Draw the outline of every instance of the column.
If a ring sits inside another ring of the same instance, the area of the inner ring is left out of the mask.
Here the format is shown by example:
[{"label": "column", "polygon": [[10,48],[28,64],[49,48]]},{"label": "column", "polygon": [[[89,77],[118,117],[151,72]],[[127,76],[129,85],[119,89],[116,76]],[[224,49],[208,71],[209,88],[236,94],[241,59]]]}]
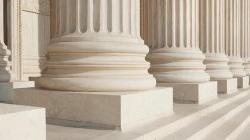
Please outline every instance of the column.
[{"label": "column", "polygon": [[[205,57],[199,48],[199,0],[144,0],[144,25],[143,38],[148,46],[150,47],[151,51],[148,59],[151,63],[152,68],[149,70],[154,74],[160,86],[174,86],[174,97],[176,101],[191,102],[198,102],[214,99],[217,95],[217,91],[216,82],[209,82],[210,76],[205,71],[206,66],[202,63]],[[199,96],[202,92],[197,91],[200,84],[206,84],[202,87],[212,88],[214,90],[208,94],[203,92],[204,97]],[[187,87],[188,91],[183,90]]]},{"label": "column", "polygon": [[2,1],[4,0],[0,1],[0,82],[10,82],[11,78],[10,71],[10,64],[9,60],[10,52],[7,48],[7,47],[4,42],[4,21],[3,23],[4,19],[4,11],[3,4],[4,6],[4,1]]},{"label": "column", "polygon": [[216,80],[229,79],[233,77],[233,76],[229,69],[228,63],[229,59],[227,57],[225,53],[225,49],[224,48],[225,44],[224,39],[225,41],[225,32],[224,28],[225,20],[225,11],[224,7],[225,5],[224,0],[204,0],[200,2],[200,44],[201,50],[205,53],[206,57],[206,58],[204,62],[206,65],[206,72],[208,72],[211,78],[211,80]]},{"label": "column", "polygon": [[242,39],[241,43],[242,41],[241,50],[241,55],[244,61],[244,67],[247,75],[250,75],[250,51],[249,53],[250,49],[249,42],[250,37],[249,30],[250,26],[248,25],[250,24],[249,19],[249,9],[250,7],[249,2],[248,0],[244,0],[242,1],[241,10],[241,19],[242,23],[241,30]]},{"label": "column", "polygon": [[243,63],[243,59],[241,57],[241,52],[240,54],[241,46],[241,33],[240,29],[241,23],[240,13],[241,9],[241,5],[240,0],[229,0],[227,1],[226,2],[226,53],[228,54],[229,58],[229,63],[230,69],[233,74],[233,78],[234,77],[238,79],[238,87],[241,88],[248,86],[248,78],[246,77],[246,73],[244,69]]},{"label": "column", "polygon": [[228,64],[229,60],[225,52],[225,0],[204,0],[200,1],[200,46],[206,57],[204,64],[206,64],[206,72],[210,75],[211,79],[211,80],[219,82],[218,83],[218,92],[221,93],[226,93],[226,94],[234,92],[237,88],[237,79],[232,79],[233,75],[229,68]]},{"label": "column", "polygon": [[[139,125],[144,124],[153,119],[155,120],[173,113],[173,97],[172,88],[157,88],[155,78],[148,71],[150,65],[145,59],[149,49],[144,43],[140,36],[140,0],[53,0],[51,4],[51,27],[52,37],[51,42],[48,48],[48,60],[47,67],[38,81],[39,88],[19,89],[15,97],[14,102],[18,104],[31,105],[45,107],[47,112],[47,118],[64,122],[72,126],[76,125],[74,121],[80,122],[77,124],[83,124],[105,127],[112,129],[128,130]],[[73,121],[72,125],[69,120]]]},{"label": "column", "polygon": [[149,63],[145,61],[145,57],[148,52],[148,47],[144,45],[143,41],[140,36],[140,29],[139,22],[140,14],[138,11],[140,7],[138,0],[99,0],[95,1],[91,0],[75,0],[71,1],[57,1],[55,14],[55,18],[52,18],[52,34],[53,32],[51,43],[48,50],[49,58],[47,67],[39,81],[39,85],[44,88],[56,90],[77,91],[134,91],[151,89],[155,87],[156,82],[153,76],[148,73]]}]

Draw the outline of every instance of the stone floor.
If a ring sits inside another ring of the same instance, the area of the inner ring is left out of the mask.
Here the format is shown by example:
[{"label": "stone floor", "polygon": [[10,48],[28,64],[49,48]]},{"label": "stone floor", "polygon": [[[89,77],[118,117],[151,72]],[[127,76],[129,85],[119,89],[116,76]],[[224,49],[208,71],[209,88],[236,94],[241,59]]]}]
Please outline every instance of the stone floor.
[{"label": "stone floor", "polygon": [[202,105],[186,104],[175,104],[174,107],[175,114],[171,116],[155,121],[130,131],[121,133],[121,132],[114,130],[102,130],[82,128],[74,128],[59,126],[51,125],[47,125],[47,136],[48,140],[188,140],[202,140],[200,139],[209,140],[220,140],[224,139],[231,140],[248,140],[250,136],[249,129],[250,131],[250,88],[245,90],[241,90],[233,94],[229,95],[219,95],[219,99]]}]

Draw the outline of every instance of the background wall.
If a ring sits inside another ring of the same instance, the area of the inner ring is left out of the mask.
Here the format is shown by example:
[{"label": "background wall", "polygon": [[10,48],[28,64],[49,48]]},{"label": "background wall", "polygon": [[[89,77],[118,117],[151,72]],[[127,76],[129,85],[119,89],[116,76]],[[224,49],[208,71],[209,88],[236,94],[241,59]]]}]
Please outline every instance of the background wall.
[{"label": "background wall", "polygon": [[49,0],[21,0],[21,36],[22,58],[22,64],[23,80],[27,79],[29,77],[33,77],[40,76],[42,70],[44,69],[46,60],[46,50],[50,37],[50,32],[49,28],[50,24],[49,15]]},{"label": "background wall", "polygon": [[13,81],[24,81],[29,79],[29,77],[37,77],[41,75],[41,71],[44,69],[46,60],[46,51],[50,38],[50,21],[49,17],[50,13],[50,6],[49,0],[10,0],[8,5],[9,7],[10,15],[9,24],[10,26],[8,31],[9,31],[8,43],[12,52],[12,61]]}]

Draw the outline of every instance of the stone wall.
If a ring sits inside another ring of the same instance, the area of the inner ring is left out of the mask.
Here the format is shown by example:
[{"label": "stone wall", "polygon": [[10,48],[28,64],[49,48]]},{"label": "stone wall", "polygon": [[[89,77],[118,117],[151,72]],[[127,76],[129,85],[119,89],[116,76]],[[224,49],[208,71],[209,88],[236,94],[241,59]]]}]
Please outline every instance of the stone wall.
[{"label": "stone wall", "polygon": [[8,35],[6,35],[7,40],[6,43],[11,51],[11,56],[12,68],[11,67],[12,75],[12,81],[27,81],[31,77],[35,77],[40,76],[41,72],[43,69],[45,64],[45,60],[46,48],[50,39],[50,18],[49,20],[50,11],[49,0],[7,0],[7,5],[5,10],[8,18],[7,21],[8,29],[4,32],[8,31]]},{"label": "stone wall", "polygon": [[20,24],[21,30],[20,34],[21,40],[21,46],[22,50],[21,52],[22,60],[21,64],[22,78],[21,80],[27,80],[29,76],[30,77],[35,77],[40,76],[40,74],[44,66],[46,58],[45,56],[46,54],[46,48],[48,44],[50,38],[49,23],[50,25],[49,18],[49,0],[22,0],[21,3],[21,20]]}]

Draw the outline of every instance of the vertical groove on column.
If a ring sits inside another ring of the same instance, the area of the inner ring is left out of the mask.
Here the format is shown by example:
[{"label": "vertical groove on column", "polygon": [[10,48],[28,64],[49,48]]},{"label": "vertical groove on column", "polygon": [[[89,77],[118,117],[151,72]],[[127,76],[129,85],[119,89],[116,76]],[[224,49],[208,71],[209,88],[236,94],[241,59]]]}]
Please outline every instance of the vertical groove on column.
[{"label": "vertical groove on column", "polygon": [[107,25],[107,20],[108,16],[107,11],[107,0],[100,0],[100,32],[108,32]]},{"label": "vertical groove on column", "polygon": [[162,39],[163,33],[162,35],[163,31],[162,32],[163,28],[163,22],[164,18],[162,10],[161,6],[162,8],[163,4],[162,6],[162,0],[157,0],[157,4],[156,5],[157,9],[157,13],[156,17],[157,15],[156,19],[157,18],[156,20],[158,20],[156,25],[157,27],[156,26],[158,33],[158,37],[156,38],[157,42],[155,47],[158,48],[158,47],[162,47],[163,45]]},{"label": "vertical groove on column", "polygon": [[81,4],[80,6],[80,0],[76,0],[76,28],[75,32],[79,34],[80,32],[81,34],[81,25],[80,18],[81,20],[80,15],[80,8]]},{"label": "vertical groove on column", "polygon": [[65,4],[65,0],[60,0],[59,5],[60,3],[59,14],[59,24],[60,22],[59,27],[59,33],[61,36],[64,32],[65,27],[64,26],[65,21],[64,18],[65,18],[64,11],[63,9],[65,5],[63,4]]},{"label": "vertical groove on column", "polygon": [[122,31],[124,34],[128,34],[129,32],[128,25],[129,27],[129,21],[128,16],[129,18],[128,13],[128,0],[122,0],[122,4],[121,2],[122,8],[121,6],[122,10]]},{"label": "vertical groove on column", "polygon": [[[192,21],[191,19],[192,24],[191,22],[192,28],[190,28],[194,31],[192,32],[196,32],[196,31],[195,27],[196,29],[195,25],[196,27],[196,22],[195,18],[196,20],[195,7],[194,9],[195,5],[195,0],[189,0],[191,1],[190,4],[191,9],[191,13],[192,17],[191,15]],[[194,33],[191,33],[191,44],[192,48],[195,47],[194,45],[196,41],[195,38],[196,37]]]},{"label": "vertical groove on column", "polygon": [[94,5],[93,4],[93,0],[88,0],[87,3],[88,4],[87,9],[87,32],[94,32],[94,21],[93,16],[94,14],[93,9]]},{"label": "vertical groove on column", "polygon": [[171,18],[172,24],[171,23],[172,28],[172,35],[171,33],[172,39],[172,46],[170,46],[175,48],[177,46],[176,41],[176,0],[172,0],[174,1],[171,1],[172,6],[171,9],[172,9],[171,14],[171,16],[172,20]]},{"label": "vertical groove on column", "polygon": [[67,13],[66,18],[66,25],[65,29],[66,27],[65,32],[66,34],[70,33],[70,25],[71,17],[70,19],[71,15],[70,11],[71,7],[70,9],[70,3],[71,5],[70,1],[66,1],[66,15]]},{"label": "vertical groove on column", "polygon": [[[54,21],[55,23],[54,22],[55,26],[54,33],[55,31],[54,36],[54,37],[58,37],[59,35],[59,30],[58,32],[59,26],[58,28],[59,24],[59,16],[60,18],[59,13],[61,12],[58,12],[59,8],[58,4],[59,6],[59,0],[55,0],[55,12],[56,10],[55,15],[55,19]],[[53,20],[52,17],[51,20]]]},{"label": "vertical groove on column", "polygon": [[[186,47],[189,48],[191,47],[190,37],[191,29],[191,21],[187,19],[190,19],[191,15],[191,11],[190,6],[186,6],[186,13],[187,13],[185,18],[184,16],[186,23],[186,28],[184,29],[186,29],[185,33],[186,39],[185,43],[186,41]],[[185,0],[185,5],[186,5],[190,2]]]},{"label": "vertical groove on column", "polygon": [[183,10],[184,12],[184,5],[183,7],[184,2],[183,1],[185,0],[180,0],[179,3],[180,6],[179,11],[179,27],[180,25],[179,29],[180,27],[179,34],[179,46],[185,47],[184,42],[184,33],[183,35],[184,27],[184,15]]},{"label": "vertical groove on column", "polygon": [[132,36],[136,36],[136,24],[137,26],[136,21],[137,15],[136,14],[137,10],[136,12],[136,2],[131,1],[130,5],[131,9],[130,15],[131,17],[131,24],[130,22],[131,28],[131,34]]},{"label": "vertical groove on column", "polygon": [[[152,23],[152,27],[151,32],[152,30],[151,34],[152,32],[152,41],[151,39],[152,47],[156,48],[154,47],[156,47],[157,39],[157,33],[155,32],[157,29],[157,23],[156,25],[153,21]],[[156,1],[155,3],[152,3],[152,18],[153,20],[157,20],[156,17],[157,9],[156,5],[157,7],[156,2],[157,4],[157,0]]]},{"label": "vertical groove on column", "polygon": [[140,18],[140,14],[141,16],[140,12],[140,8],[141,8],[140,4],[140,0],[136,0],[135,4],[136,2],[136,33],[137,37],[141,39],[140,30],[141,30],[140,23],[141,23]]},{"label": "vertical groove on column", "polygon": [[[164,29],[164,33],[162,33],[164,38],[163,37],[164,42],[164,46],[161,47],[160,45],[159,48],[165,47],[169,47],[171,46],[170,41],[172,38],[170,28],[167,27],[168,24],[169,26],[171,22],[170,18],[171,18],[169,14],[167,13],[171,13],[171,7],[170,9],[171,4],[169,4],[169,1],[165,0],[164,1],[164,7],[161,8],[163,8],[163,12],[165,12],[162,14],[166,14],[164,16],[164,20],[163,24],[166,24],[164,25],[163,25],[165,30]],[[146,40],[145,38],[144,40]]]},{"label": "vertical groove on column", "polygon": [[112,0],[112,19],[111,17],[112,21],[112,31],[110,32],[115,33],[121,32],[120,31],[120,23],[119,25],[120,19],[119,17],[120,13],[119,9],[120,7],[120,1],[118,0]]}]

